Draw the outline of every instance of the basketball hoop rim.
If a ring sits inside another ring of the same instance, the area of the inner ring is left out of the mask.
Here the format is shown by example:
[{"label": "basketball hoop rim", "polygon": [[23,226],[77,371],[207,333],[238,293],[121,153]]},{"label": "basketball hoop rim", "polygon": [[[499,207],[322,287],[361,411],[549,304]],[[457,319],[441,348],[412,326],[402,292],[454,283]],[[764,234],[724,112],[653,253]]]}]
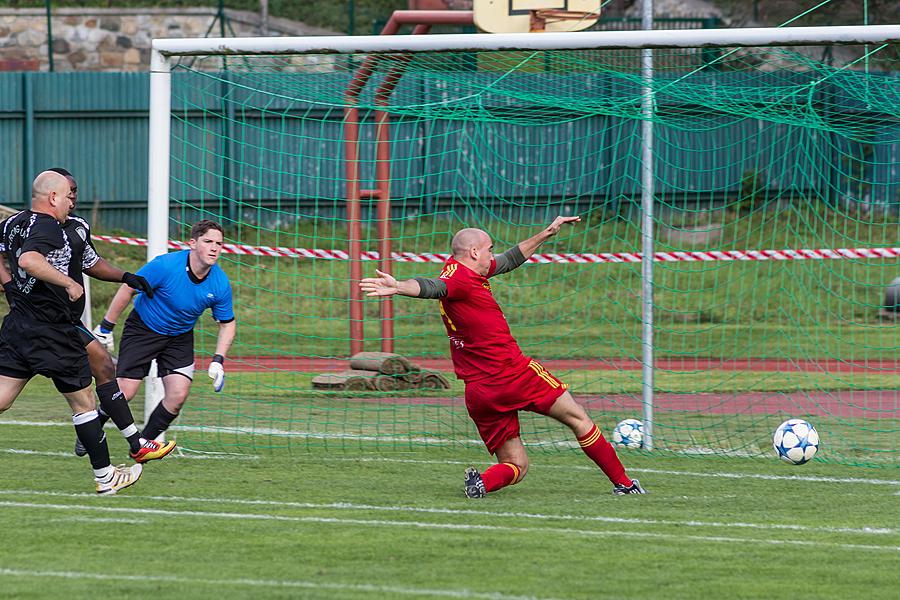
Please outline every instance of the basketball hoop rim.
[{"label": "basketball hoop rim", "polygon": [[560,9],[537,9],[531,12],[540,19],[575,20],[590,20],[599,19],[601,15],[600,11],[596,12],[576,11]]}]

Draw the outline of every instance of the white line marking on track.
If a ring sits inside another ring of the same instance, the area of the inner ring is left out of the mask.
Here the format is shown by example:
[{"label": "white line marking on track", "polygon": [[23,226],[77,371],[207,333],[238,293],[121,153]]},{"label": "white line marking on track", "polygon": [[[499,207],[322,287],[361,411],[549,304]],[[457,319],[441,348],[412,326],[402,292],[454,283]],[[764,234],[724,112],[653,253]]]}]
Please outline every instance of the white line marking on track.
[{"label": "white line marking on track", "polygon": [[461,524],[413,521],[403,521],[364,519],[345,519],[332,517],[292,516],[250,513],[240,513],[117,507],[0,501],[0,506],[45,510],[82,511],[101,511],[107,513],[121,513],[175,517],[181,516],[194,518],[199,517],[239,520],[287,522],[380,527],[396,527],[464,531],[501,531],[509,533],[529,533],[567,535],[582,537],[636,537],[680,541],[719,542],[739,544],[753,543],[767,545],[786,545],[828,547],[846,550],[866,550],[900,552],[900,546],[849,544],[803,540],[782,540],[716,536],[682,535],[626,530],[606,530],[602,531],[567,528],[537,527],[520,527],[478,524]]},{"label": "white line marking on track", "polygon": [[479,592],[467,589],[435,589],[363,584],[316,582],[298,580],[240,579],[210,579],[151,574],[125,575],[60,571],[41,571],[0,568],[0,576],[16,577],[34,579],[59,579],[105,581],[119,581],[201,585],[217,587],[227,587],[240,586],[256,588],[291,588],[366,593],[376,594],[380,596],[405,595],[474,599],[479,600],[554,600],[550,598],[513,595],[491,592]]},{"label": "white line marking on track", "polygon": [[[423,507],[372,505],[340,502],[334,503],[310,503],[291,501],[260,500],[170,496],[120,496],[121,500],[151,500],[155,502],[162,502],[226,504],[244,506],[264,506],[321,510],[383,511],[387,512],[517,518],[526,520],[596,522],[608,523],[696,527],[713,527],[834,533],[848,533],[856,535],[889,535],[898,533],[897,529],[878,527],[814,527],[792,524],[777,524],[705,521],[683,521],[601,516],[591,515],[551,514]],[[32,496],[78,498],[95,498],[96,494],[55,492],[32,490],[0,490],[0,496]]]}]

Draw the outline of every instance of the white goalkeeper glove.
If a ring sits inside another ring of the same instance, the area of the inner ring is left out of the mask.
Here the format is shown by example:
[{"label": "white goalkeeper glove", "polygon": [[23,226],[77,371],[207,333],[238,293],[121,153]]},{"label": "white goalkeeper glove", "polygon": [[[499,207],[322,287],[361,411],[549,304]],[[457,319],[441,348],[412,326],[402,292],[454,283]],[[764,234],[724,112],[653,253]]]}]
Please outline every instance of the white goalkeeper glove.
[{"label": "white goalkeeper glove", "polygon": [[221,392],[224,387],[225,377],[225,372],[223,364],[225,358],[221,355],[217,354],[213,356],[213,357],[208,370],[208,376],[213,380],[214,392]]},{"label": "white goalkeeper glove", "polygon": [[108,352],[112,353],[114,349],[114,338],[113,329],[116,325],[104,319],[93,329],[92,333],[97,340],[106,348]]}]

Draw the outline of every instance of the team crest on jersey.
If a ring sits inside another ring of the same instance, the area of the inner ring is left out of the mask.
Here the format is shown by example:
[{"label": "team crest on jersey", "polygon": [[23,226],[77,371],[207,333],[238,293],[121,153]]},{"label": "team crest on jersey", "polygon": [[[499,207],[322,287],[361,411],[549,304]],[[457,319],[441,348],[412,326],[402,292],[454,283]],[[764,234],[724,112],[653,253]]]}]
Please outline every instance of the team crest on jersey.
[{"label": "team crest on jersey", "polygon": [[492,293],[492,289],[491,286],[490,281],[485,281],[484,283],[483,281],[482,287],[488,291],[490,293]]},{"label": "team crest on jersey", "polygon": [[86,230],[82,227],[76,227],[76,232],[83,242],[87,240],[87,234]]}]

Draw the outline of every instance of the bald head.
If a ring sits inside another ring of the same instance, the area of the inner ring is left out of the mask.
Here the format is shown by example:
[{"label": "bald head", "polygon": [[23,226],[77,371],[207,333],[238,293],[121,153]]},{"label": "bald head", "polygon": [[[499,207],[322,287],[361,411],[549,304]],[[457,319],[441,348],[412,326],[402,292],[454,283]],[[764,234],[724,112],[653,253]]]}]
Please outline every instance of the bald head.
[{"label": "bald head", "polygon": [[32,204],[31,209],[36,212],[46,213],[52,216],[61,223],[65,222],[72,207],[72,202],[69,197],[70,183],[64,175],[51,171],[43,171],[35,178],[32,184]]},{"label": "bald head", "polygon": [[32,184],[32,199],[47,198],[52,191],[65,197],[68,193],[69,189],[69,184],[67,178],[62,174],[52,171],[42,171],[34,180]]},{"label": "bald head", "polygon": [[467,228],[461,230],[455,234],[451,241],[451,251],[454,257],[458,258],[467,253],[470,249],[482,246],[487,242],[489,242],[490,238],[487,233],[482,230],[475,228]]}]

